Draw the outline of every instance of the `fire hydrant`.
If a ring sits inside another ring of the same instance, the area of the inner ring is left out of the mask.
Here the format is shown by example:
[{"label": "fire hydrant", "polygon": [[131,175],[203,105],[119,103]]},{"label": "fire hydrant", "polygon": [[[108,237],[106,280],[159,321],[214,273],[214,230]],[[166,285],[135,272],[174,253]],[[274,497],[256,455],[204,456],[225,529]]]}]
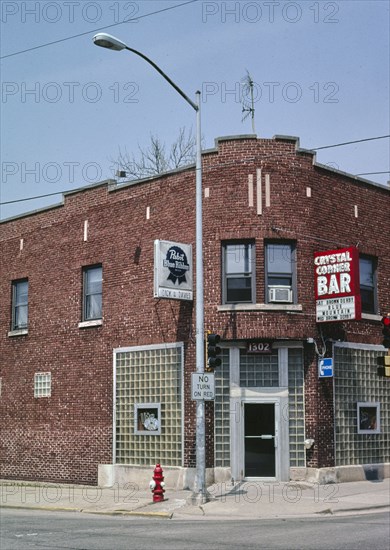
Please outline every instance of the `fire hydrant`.
[{"label": "fire hydrant", "polygon": [[150,488],[153,493],[153,502],[160,502],[164,501],[164,494],[165,490],[164,488],[165,484],[163,480],[164,480],[163,471],[160,465],[161,464],[157,464],[154,470],[153,474],[153,478],[150,482]]}]

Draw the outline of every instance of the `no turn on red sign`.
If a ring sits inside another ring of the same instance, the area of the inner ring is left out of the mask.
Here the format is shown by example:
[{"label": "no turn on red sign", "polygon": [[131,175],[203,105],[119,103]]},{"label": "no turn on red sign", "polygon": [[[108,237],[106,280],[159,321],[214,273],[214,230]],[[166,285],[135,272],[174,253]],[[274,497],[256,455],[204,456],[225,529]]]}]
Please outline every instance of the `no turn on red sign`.
[{"label": "no turn on red sign", "polygon": [[206,373],[192,373],[191,394],[191,400],[214,400],[215,396],[215,378],[214,374]]}]

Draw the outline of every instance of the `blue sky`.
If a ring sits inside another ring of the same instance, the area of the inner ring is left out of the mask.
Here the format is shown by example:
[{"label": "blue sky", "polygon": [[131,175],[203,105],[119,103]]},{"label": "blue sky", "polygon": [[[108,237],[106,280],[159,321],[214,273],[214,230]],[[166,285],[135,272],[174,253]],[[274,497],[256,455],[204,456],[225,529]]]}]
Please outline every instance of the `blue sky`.
[{"label": "blue sky", "polygon": [[[195,127],[195,112],[146,62],[127,51],[113,52],[93,45],[92,38],[97,30],[109,32],[152,59],[193,99],[198,88],[202,93],[202,130],[205,148],[211,148],[217,136],[251,133],[250,119],[242,123],[240,82],[248,69],[255,83],[255,117],[257,135],[268,138],[276,134],[299,136],[302,147],[312,148],[389,134],[389,4],[388,0],[296,1],[199,1],[180,6],[186,0],[92,1],[2,1],[1,70],[2,87],[1,110],[1,203],[69,190],[113,177],[112,159],[117,157],[119,148],[132,152],[148,145],[151,133],[170,144],[181,127]],[[389,138],[319,151],[317,161],[354,174],[389,170]],[[2,219],[60,202],[60,195],[0,206],[0,215]],[[389,178],[389,174],[364,176],[384,185]],[[81,34],[74,38],[36,49],[32,48]],[[122,22],[138,16],[138,21]]]}]

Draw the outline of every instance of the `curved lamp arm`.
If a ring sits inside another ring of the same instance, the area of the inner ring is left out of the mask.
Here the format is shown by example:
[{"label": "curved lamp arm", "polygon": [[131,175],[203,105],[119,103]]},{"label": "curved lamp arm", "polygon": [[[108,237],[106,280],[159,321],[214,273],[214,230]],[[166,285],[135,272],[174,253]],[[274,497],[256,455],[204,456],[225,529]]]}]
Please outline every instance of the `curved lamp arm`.
[{"label": "curved lamp arm", "polygon": [[124,49],[128,50],[142,58],[146,61],[175,89],[191,106],[196,112],[200,108],[181,90],[179,86],[174,83],[164,72],[161,68],[144,54],[132,48],[128,47],[125,43],[109,34],[105,33],[97,33],[93,38],[95,45],[116,51],[120,51]]}]

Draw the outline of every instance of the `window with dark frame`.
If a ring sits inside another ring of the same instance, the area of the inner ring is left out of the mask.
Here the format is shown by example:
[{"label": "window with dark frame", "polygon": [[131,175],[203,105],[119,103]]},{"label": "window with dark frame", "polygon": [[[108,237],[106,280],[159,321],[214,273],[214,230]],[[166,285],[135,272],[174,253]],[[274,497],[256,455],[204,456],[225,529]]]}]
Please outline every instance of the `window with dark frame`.
[{"label": "window with dark frame", "polygon": [[359,256],[359,263],[360,287],[362,312],[367,313],[377,313],[377,303],[376,280],[376,264],[377,266],[376,258],[367,256]]},{"label": "window with dark frame", "polygon": [[222,284],[222,299],[224,304],[243,303],[255,303],[255,283],[254,242],[233,242],[223,244],[223,258],[222,267],[223,271]]},{"label": "window with dark frame", "polygon": [[291,303],[296,302],[296,273],[295,269],[296,263],[295,244],[286,242],[281,243],[271,242],[265,243],[265,275],[266,303],[280,302]]},{"label": "window with dark frame", "polygon": [[102,265],[95,265],[93,266],[85,267],[83,270],[83,321],[88,321],[97,320],[102,318]]},{"label": "window with dark frame", "polygon": [[28,328],[28,279],[23,279],[21,280],[13,281],[12,286],[12,330],[22,330]]},{"label": "window with dark frame", "polygon": [[380,402],[357,402],[357,434],[368,434],[379,433],[381,432],[380,419]]}]

